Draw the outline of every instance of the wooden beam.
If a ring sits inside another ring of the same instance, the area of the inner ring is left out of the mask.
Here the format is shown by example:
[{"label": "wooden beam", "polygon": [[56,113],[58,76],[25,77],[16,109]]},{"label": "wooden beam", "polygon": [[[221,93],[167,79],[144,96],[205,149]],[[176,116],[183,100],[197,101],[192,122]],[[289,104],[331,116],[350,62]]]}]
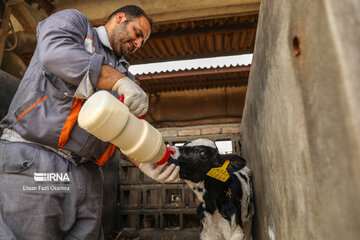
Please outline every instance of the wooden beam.
[{"label": "wooden beam", "polygon": [[248,84],[248,78],[236,78],[238,79],[223,80],[219,80],[203,83],[196,83],[192,82],[188,83],[182,83],[177,85],[173,84],[170,86],[159,85],[146,87],[141,84],[140,85],[144,90],[145,92],[150,93],[168,92],[175,91],[195,90],[195,89],[199,90],[200,89],[220,88],[227,87],[236,87],[247,86]]},{"label": "wooden beam", "polygon": [[208,52],[193,54],[179,55],[175,56],[163,57],[154,57],[155,55],[150,56],[152,57],[145,58],[141,58],[138,54],[145,50],[145,44],[144,48],[142,48],[132,55],[126,56],[126,60],[130,62],[132,65],[137,64],[141,64],[152,63],[170,61],[184,60],[188,60],[200,58],[207,58],[214,57],[227,56],[236,55],[249,54],[253,53],[254,49],[253,48],[233,50],[229,51],[218,51]]},{"label": "wooden beam", "polygon": [[5,7],[5,9],[4,18],[3,18],[1,26],[0,35],[0,68],[1,66],[3,57],[5,46],[6,39],[8,34],[9,23],[11,12],[11,6],[10,8],[7,4]]},{"label": "wooden beam", "polygon": [[206,35],[211,34],[221,34],[239,32],[252,31],[256,31],[257,26],[257,22],[252,23],[248,22],[240,22],[242,23],[237,23],[229,25],[220,26],[202,27],[190,28],[182,30],[176,31],[171,31],[158,33],[154,33],[150,36],[149,40],[166,39],[172,37],[177,38],[175,37],[190,36]]},{"label": "wooden beam", "polygon": [[5,2],[5,6],[4,17],[3,16],[0,32],[0,67],[1,67],[3,56],[5,48],[5,44],[8,33],[9,23],[12,10],[12,7],[18,4],[23,2],[23,0],[10,0]]},{"label": "wooden beam", "polygon": [[55,8],[54,5],[45,0],[36,0],[36,1],[39,5],[41,9],[44,9],[47,14],[50,15],[55,12]]}]

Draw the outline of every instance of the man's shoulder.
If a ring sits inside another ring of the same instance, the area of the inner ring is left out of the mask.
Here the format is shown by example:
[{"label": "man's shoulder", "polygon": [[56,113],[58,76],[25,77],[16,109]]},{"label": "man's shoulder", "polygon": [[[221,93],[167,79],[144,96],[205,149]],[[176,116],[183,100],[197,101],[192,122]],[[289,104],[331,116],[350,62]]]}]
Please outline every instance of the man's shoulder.
[{"label": "man's shoulder", "polygon": [[[50,32],[53,34],[58,34],[62,37],[63,32],[69,32],[75,36],[81,37],[82,41],[84,37],[92,27],[85,15],[77,10],[73,9],[65,9],[67,10],[62,10],[55,13],[51,15],[38,24],[37,31],[37,37],[41,36]],[[56,31],[53,29],[60,29],[63,31]]]},{"label": "man's shoulder", "polygon": [[87,21],[87,17],[84,14],[79,11],[75,9],[66,9],[59,11],[53,14],[55,16],[69,18],[75,18],[86,19]]},{"label": "man's shoulder", "polygon": [[50,16],[51,17],[57,17],[62,19],[66,21],[71,21],[69,22],[75,21],[81,24],[88,24],[89,22],[87,18],[84,14],[79,11],[75,9],[66,9],[57,12]]}]

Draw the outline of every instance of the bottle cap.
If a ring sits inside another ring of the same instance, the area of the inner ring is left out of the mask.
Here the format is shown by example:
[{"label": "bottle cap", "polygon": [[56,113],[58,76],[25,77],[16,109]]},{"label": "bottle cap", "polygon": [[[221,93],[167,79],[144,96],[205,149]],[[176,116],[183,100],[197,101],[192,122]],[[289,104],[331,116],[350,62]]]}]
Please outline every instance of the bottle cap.
[{"label": "bottle cap", "polygon": [[163,164],[168,161],[168,160],[170,157],[170,151],[166,145],[166,151],[163,157],[160,161],[156,162],[157,165],[159,165]]}]

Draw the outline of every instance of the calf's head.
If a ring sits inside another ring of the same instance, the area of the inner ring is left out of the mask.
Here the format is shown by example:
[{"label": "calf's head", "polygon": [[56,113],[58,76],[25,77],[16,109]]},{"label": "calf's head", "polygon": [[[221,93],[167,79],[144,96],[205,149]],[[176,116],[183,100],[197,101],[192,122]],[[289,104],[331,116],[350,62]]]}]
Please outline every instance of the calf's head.
[{"label": "calf's head", "polygon": [[222,166],[222,160],[217,148],[214,142],[208,139],[198,139],[186,143],[182,146],[178,147],[172,147],[171,149],[172,155],[169,162],[180,166],[180,178],[191,181],[195,183],[202,181],[206,176],[207,172],[212,168],[218,167]]}]

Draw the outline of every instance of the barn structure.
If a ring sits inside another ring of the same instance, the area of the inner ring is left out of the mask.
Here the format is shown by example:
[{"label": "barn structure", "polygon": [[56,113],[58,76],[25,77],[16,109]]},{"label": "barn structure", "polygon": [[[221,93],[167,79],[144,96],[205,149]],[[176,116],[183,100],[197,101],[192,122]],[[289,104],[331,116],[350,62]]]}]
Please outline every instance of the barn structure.
[{"label": "barn structure", "polygon": [[[116,1],[108,0],[6,0],[0,2],[0,16],[2,20],[0,40],[0,117],[5,116],[9,104],[19,82],[26,69],[36,44],[35,32],[37,23],[52,13],[63,9],[74,8],[84,13],[95,27],[103,25],[111,12],[123,5],[136,4],[143,8],[154,21],[154,29],[145,46],[126,59],[133,65],[150,63],[247,54],[254,53],[252,65],[235,64],[228,66],[219,61],[216,67],[150,72],[136,75],[136,81],[150,96],[150,109],[145,119],[159,129],[167,143],[171,145],[180,144],[195,138],[206,137],[218,142],[227,142],[232,147],[229,151],[242,155],[253,172],[256,213],[253,232],[254,240],[348,239],[355,240],[360,236],[360,124],[360,80],[359,17],[360,5],[357,1],[320,0],[316,1],[275,0],[226,0],[222,1],[202,0],[165,1],[157,0]],[[157,184],[142,174],[121,156],[117,154],[103,169],[105,173],[104,211],[103,218],[106,239],[198,239],[200,228],[196,215],[197,199],[183,182],[175,184]]]}]

